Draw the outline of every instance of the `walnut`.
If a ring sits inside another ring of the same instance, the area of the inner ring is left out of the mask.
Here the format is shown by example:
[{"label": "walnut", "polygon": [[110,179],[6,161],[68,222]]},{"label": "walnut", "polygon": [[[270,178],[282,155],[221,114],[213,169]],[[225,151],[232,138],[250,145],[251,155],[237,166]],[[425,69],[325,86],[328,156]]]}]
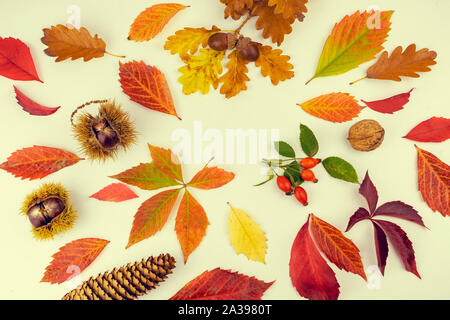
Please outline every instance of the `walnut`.
[{"label": "walnut", "polygon": [[377,121],[373,120],[363,120],[356,123],[349,129],[348,138],[351,145],[355,150],[364,151],[370,151],[375,149],[379,147],[383,141],[384,137],[385,131]]}]

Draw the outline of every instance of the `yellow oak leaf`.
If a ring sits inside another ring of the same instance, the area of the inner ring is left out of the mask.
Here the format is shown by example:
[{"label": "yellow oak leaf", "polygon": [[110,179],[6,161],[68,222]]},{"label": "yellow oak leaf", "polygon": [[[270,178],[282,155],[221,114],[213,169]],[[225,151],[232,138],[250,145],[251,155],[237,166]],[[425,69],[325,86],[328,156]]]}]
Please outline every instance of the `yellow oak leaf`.
[{"label": "yellow oak leaf", "polygon": [[182,74],[178,80],[183,86],[183,93],[187,95],[200,91],[203,94],[208,94],[211,84],[216,90],[219,84],[219,77],[223,71],[222,62],[224,55],[223,51],[220,52],[212,49],[200,49],[200,55],[196,56],[188,56],[182,57],[186,64],[186,66],[181,67],[179,70]]},{"label": "yellow oak leaf", "polygon": [[270,46],[264,46],[260,45],[259,47],[260,55],[258,59],[255,63],[256,67],[261,67],[261,71],[262,75],[266,77],[269,76],[273,85],[277,85],[279,81],[283,81],[291,78],[294,76],[294,72],[290,70],[293,69],[293,65],[288,62],[290,58],[288,55],[282,55],[282,50],[278,49],[274,49]]},{"label": "yellow oak leaf", "polygon": [[207,46],[208,40],[211,35],[221,30],[215,26],[214,26],[209,30],[205,28],[191,28],[187,27],[182,30],[177,31],[176,33],[168,38],[164,46],[164,49],[169,50],[173,54],[179,54],[181,58],[188,54],[188,51],[192,55],[196,53],[201,45],[204,49]]},{"label": "yellow oak leaf", "polygon": [[228,224],[228,231],[231,244],[238,255],[242,253],[250,260],[257,261],[265,263],[265,258],[267,247],[267,240],[264,232],[260,227],[248,214],[241,210],[234,208],[230,205],[230,210]]},{"label": "yellow oak leaf", "polygon": [[229,61],[226,66],[228,70],[219,80],[219,82],[223,83],[219,92],[229,98],[236,95],[241,91],[246,90],[247,88],[246,82],[251,80],[247,75],[248,69],[246,65],[248,61],[242,58],[238,51],[234,50],[228,55]]}]

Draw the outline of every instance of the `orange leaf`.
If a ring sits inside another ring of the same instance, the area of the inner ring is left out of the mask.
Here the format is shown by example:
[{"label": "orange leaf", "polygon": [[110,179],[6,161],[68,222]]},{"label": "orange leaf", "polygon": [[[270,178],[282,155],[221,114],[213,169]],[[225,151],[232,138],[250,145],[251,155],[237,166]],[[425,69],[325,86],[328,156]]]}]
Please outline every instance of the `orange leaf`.
[{"label": "orange leaf", "polygon": [[161,32],[165,25],[173,18],[175,14],[184,9],[188,7],[180,4],[172,3],[166,3],[162,4],[157,4],[150,7],[140,13],[134,21],[130,29],[128,40],[142,41],[146,41],[151,39]]},{"label": "orange leaf", "polygon": [[142,203],[142,204],[136,213],[134,217],[133,225],[130,234],[128,243],[126,247],[127,248],[143,240],[152,236],[162,229],[166,222],[175,204],[178,195],[181,189],[176,189],[174,190],[169,190],[161,192]]},{"label": "orange leaf", "polygon": [[215,25],[210,30],[203,28],[192,28],[186,27],[182,30],[178,30],[175,34],[169,37],[168,38],[164,46],[164,50],[170,50],[171,54],[175,54],[178,53],[182,59],[188,55],[189,52],[193,56],[198,50],[200,46],[204,48],[208,45],[208,41],[210,36],[220,30]]},{"label": "orange leaf", "polygon": [[426,48],[416,51],[416,44],[410,44],[403,53],[401,45],[393,51],[390,58],[387,51],[383,52],[377,62],[367,70],[367,78],[374,79],[381,79],[386,80],[401,81],[400,76],[403,76],[416,78],[420,77],[416,72],[427,72],[432,70],[428,67],[436,64],[437,53]]},{"label": "orange leaf", "polygon": [[238,51],[234,50],[229,54],[228,58],[230,59],[226,66],[228,70],[224,75],[219,78],[219,82],[222,82],[223,84],[220,90],[220,93],[225,95],[227,99],[236,95],[240,92],[247,89],[246,82],[250,80],[247,75],[248,69],[246,65],[248,61],[242,58]]},{"label": "orange leaf", "polygon": [[264,77],[269,76],[273,85],[277,85],[280,81],[284,81],[293,77],[295,73],[290,69],[293,69],[293,65],[288,62],[290,58],[288,55],[282,55],[282,50],[278,49],[272,49],[272,47],[259,45],[260,55],[258,59],[255,63],[256,67],[261,67],[261,72]]},{"label": "orange leaf", "polygon": [[226,7],[224,11],[224,17],[227,18],[231,16],[234,20],[238,20],[239,19],[244,15],[246,14],[253,8],[255,0],[221,0],[219,1],[223,3],[227,6]]},{"label": "orange leaf", "polygon": [[75,28],[69,28],[60,24],[59,25],[43,29],[44,35],[41,39],[42,43],[49,47],[43,51],[50,57],[57,57],[56,62],[62,61],[71,58],[74,60],[81,58],[83,58],[85,62],[95,58],[103,57],[106,51],[106,43],[96,35],[92,37],[86,28],[82,27],[79,30]]},{"label": "orange leaf", "polygon": [[16,177],[20,177],[22,180],[27,178],[31,180],[43,178],[63,168],[74,164],[83,159],[78,157],[74,154],[61,149],[42,146],[32,146],[34,147],[25,148],[14,152],[4,163],[0,164],[0,168],[11,173]]},{"label": "orange leaf", "polygon": [[120,202],[136,198],[138,197],[129,187],[121,183],[113,183],[102,189],[96,193],[90,196],[90,198],[94,198],[101,201]]},{"label": "orange leaf", "polygon": [[210,271],[206,271],[194,279],[190,281],[172,297],[168,300],[261,300],[261,298],[264,293],[274,282],[267,283],[258,279],[227,270],[217,268]]},{"label": "orange leaf", "polygon": [[169,177],[180,182],[183,182],[181,163],[179,159],[170,149],[166,149],[155,146],[148,144],[151,155],[153,162],[157,168],[157,169],[161,171]]},{"label": "orange leaf", "polygon": [[300,15],[302,15],[307,12],[306,4],[309,0],[269,0],[268,5],[271,6],[275,6],[274,14],[282,14],[285,19],[287,19],[291,17],[295,17],[296,18]]},{"label": "orange leaf", "polygon": [[132,101],[134,101],[142,105],[147,108],[175,116],[181,120],[176,113],[171,93],[165,77],[163,73],[155,67],[147,65],[143,62],[134,61],[123,64],[119,61],[120,67],[119,72],[121,86],[124,93],[128,95]]},{"label": "orange leaf", "polygon": [[357,246],[349,239],[344,236],[338,229],[324,221],[316,217],[312,214],[310,214],[311,220],[310,226],[313,237],[321,251],[327,256],[327,258],[339,268],[359,275],[367,281],[360,255]]},{"label": "orange leaf", "polygon": [[228,172],[220,168],[216,167],[205,167],[195,175],[192,179],[187,185],[195,188],[202,189],[211,189],[218,188],[230,182],[235,177],[235,173]]},{"label": "orange leaf", "polygon": [[176,219],[175,228],[176,234],[182,248],[185,264],[189,256],[199,245],[206,233],[206,229],[209,224],[209,221],[203,208],[191,194],[186,190],[179,207]]},{"label": "orange leaf", "polygon": [[418,182],[418,187],[422,195],[423,199],[433,211],[438,211],[444,216],[450,216],[450,167],[430,152],[421,149],[416,146],[417,152]]},{"label": "orange leaf", "polygon": [[314,116],[328,121],[341,123],[342,122],[349,121],[358,116],[362,108],[354,98],[346,93],[333,93],[329,94],[325,94],[298,105],[304,110],[304,111]]},{"label": "orange leaf", "polygon": [[53,260],[46,268],[46,270],[41,282],[48,282],[52,284],[58,283],[59,284],[67,280],[75,274],[76,275],[90,265],[102,251],[109,241],[96,238],[83,238],[71,242],[60,248],[58,252],[53,255]]}]

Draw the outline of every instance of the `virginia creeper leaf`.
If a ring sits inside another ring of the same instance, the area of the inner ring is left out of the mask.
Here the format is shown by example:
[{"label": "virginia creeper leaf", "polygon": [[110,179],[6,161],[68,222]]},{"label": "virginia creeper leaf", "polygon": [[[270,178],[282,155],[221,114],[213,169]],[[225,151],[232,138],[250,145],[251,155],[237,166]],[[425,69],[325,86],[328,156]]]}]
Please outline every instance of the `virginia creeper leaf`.
[{"label": "virginia creeper leaf", "polygon": [[359,191],[360,194],[364,196],[368,204],[371,216],[375,211],[377,206],[378,199],[378,195],[377,190],[370,178],[368,172],[366,170],[366,174],[364,179],[360,186]]},{"label": "virginia creeper leaf", "polygon": [[329,157],[321,161],[325,169],[332,177],[343,180],[349,182],[355,183],[359,183],[357,174],[355,170],[351,164],[344,160],[338,157]]},{"label": "virginia creeper leaf", "polygon": [[364,208],[360,207],[350,218],[346,229],[345,232],[347,232],[357,223],[363,220],[371,219],[370,213]]},{"label": "virginia creeper leaf", "polygon": [[157,168],[169,177],[174,180],[181,182],[183,182],[181,163],[179,159],[170,149],[166,149],[155,146],[148,144],[151,155],[153,162]]},{"label": "virginia creeper leaf", "polygon": [[18,103],[22,108],[23,110],[31,115],[41,116],[45,116],[50,115],[54,113],[60,108],[59,106],[55,108],[51,108],[43,106],[35,102],[26,96],[18,89],[14,86],[16,97]]},{"label": "virginia creeper leaf", "polygon": [[314,134],[311,129],[309,129],[306,125],[300,124],[300,142],[303,152],[310,157],[314,157],[317,153],[319,149],[318,141],[317,140]]},{"label": "virginia creeper leaf", "polygon": [[229,172],[217,167],[205,167],[194,176],[191,181],[187,184],[188,186],[200,189],[206,189],[206,190],[218,188],[228,183],[235,178],[235,174],[230,172]]},{"label": "virginia creeper leaf", "polygon": [[369,102],[362,100],[361,101],[365,104],[371,109],[378,112],[383,113],[393,114],[393,113],[403,109],[403,106],[409,102],[411,92],[414,90],[412,88],[409,92],[396,95],[392,97],[386,99],[375,101]]},{"label": "virginia creeper leaf", "polygon": [[445,141],[450,138],[450,119],[441,117],[434,117],[422,122],[412,129],[404,138],[411,140],[422,142],[441,142]]},{"label": "virginia creeper leaf", "polygon": [[120,202],[132,199],[138,197],[129,187],[121,183],[113,183],[102,189],[96,193],[90,196],[90,198],[94,198],[101,201]]},{"label": "virginia creeper leaf", "polygon": [[378,225],[378,224],[372,221],[372,224],[374,228],[374,236],[377,259],[379,269],[382,275],[384,275],[385,268],[389,250],[386,235],[384,231]]},{"label": "virginia creeper leaf", "polygon": [[377,208],[375,212],[373,212],[373,216],[387,216],[394,217],[413,222],[422,226],[425,227],[424,222],[423,224],[422,218],[415,209],[411,206],[404,203],[400,201],[391,201],[384,204]]}]

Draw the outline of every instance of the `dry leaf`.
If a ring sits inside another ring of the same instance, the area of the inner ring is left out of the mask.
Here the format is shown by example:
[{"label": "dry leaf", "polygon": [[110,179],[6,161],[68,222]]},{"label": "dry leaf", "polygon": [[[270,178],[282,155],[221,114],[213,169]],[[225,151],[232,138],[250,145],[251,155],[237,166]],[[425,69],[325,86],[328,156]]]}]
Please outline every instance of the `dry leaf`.
[{"label": "dry leaf", "polygon": [[246,81],[251,81],[247,75],[248,69],[246,65],[248,62],[247,60],[243,59],[236,49],[234,50],[228,55],[229,61],[226,66],[228,70],[225,74],[220,77],[219,82],[223,83],[220,89],[220,93],[225,95],[227,99],[236,95],[240,92],[247,89]]},{"label": "dry leaf", "polygon": [[18,89],[14,86],[17,101],[24,111],[32,115],[41,116],[45,116],[50,115],[56,112],[60,107],[52,108],[46,107],[39,104],[35,102],[26,96]]},{"label": "dry leaf", "polygon": [[227,6],[226,7],[224,11],[224,17],[227,18],[231,16],[234,20],[238,20],[239,19],[244,15],[248,13],[253,7],[255,2],[258,2],[254,0],[221,0],[219,1],[223,3]]},{"label": "dry leaf", "polygon": [[102,189],[96,193],[90,196],[90,198],[94,198],[101,201],[120,202],[136,198],[138,197],[129,187],[121,183],[113,183]]},{"label": "dry leaf", "polygon": [[189,52],[192,56],[197,52],[200,46],[204,48],[207,46],[209,37],[220,30],[215,26],[213,26],[212,29],[208,30],[204,28],[191,28],[187,27],[182,30],[177,31],[176,33],[168,38],[164,46],[164,50],[170,50],[171,54],[178,54],[182,57],[186,56]]},{"label": "dry leaf", "polygon": [[307,12],[306,4],[309,0],[269,0],[268,3],[269,6],[275,6],[274,14],[282,14],[285,19],[287,19],[293,17],[297,18],[300,15],[302,15]]},{"label": "dry leaf", "polygon": [[294,75],[293,69],[293,65],[288,62],[290,58],[288,55],[282,55],[282,50],[278,49],[273,49],[269,46],[265,46],[259,45],[260,55],[258,59],[255,63],[256,67],[261,67],[261,72],[264,77],[270,77],[271,81],[273,85],[277,85],[280,81],[284,81],[288,79],[291,79]]}]

